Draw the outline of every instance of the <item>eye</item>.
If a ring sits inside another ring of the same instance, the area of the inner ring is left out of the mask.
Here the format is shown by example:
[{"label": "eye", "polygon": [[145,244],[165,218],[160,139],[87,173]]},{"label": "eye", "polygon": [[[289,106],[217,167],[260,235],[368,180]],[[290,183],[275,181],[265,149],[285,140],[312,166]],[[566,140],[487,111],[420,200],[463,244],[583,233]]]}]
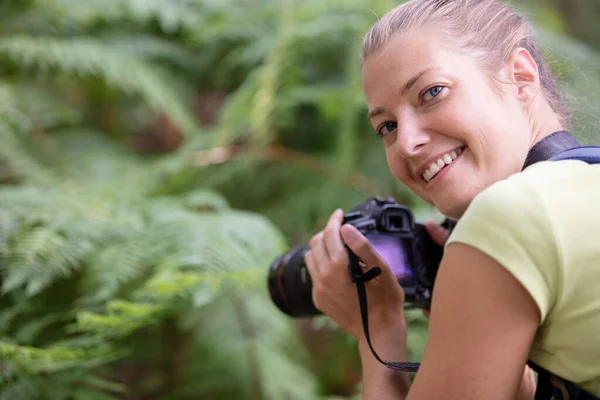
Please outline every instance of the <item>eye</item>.
[{"label": "eye", "polygon": [[431,100],[439,95],[446,87],[444,86],[439,86],[439,85],[431,88],[425,91],[422,96],[423,101],[426,102]]},{"label": "eye", "polygon": [[389,121],[380,125],[377,129],[377,135],[382,137],[387,135],[395,130],[397,126],[397,123]]}]

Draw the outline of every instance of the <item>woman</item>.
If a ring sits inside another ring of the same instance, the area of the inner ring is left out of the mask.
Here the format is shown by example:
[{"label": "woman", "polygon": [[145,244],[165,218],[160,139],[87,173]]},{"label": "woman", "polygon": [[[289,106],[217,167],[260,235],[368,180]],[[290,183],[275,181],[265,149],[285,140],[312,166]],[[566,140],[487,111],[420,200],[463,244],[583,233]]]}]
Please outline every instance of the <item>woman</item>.
[{"label": "woman", "polygon": [[[528,359],[600,397],[600,300],[596,286],[600,279],[600,247],[592,235],[600,230],[596,207],[600,202],[600,167],[577,161],[541,162],[522,170],[530,149],[542,139],[565,128],[567,117],[555,84],[523,18],[498,0],[414,0],[387,13],[365,36],[361,60],[363,85],[371,124],[384,143],[388,164],[396,178],[447,216],[458,222],[447,243],[436,281],[431,310],[429,335],[421,366],[411,386],[407,374],[386,368],[373,357],[363,333],[355,286],[348,279],[346,244],[363,261],[365,269],[382,265],[384,273],[367,284],[369,328],[374,349],[385,360],[406,362],[406,326],[403,309],[404,295],[386,263],[353,226],[341,226],[342,210],[335,211],[324,230],[313,236],[305,259],[313,281],[313,300],[316,306],[358,339],[363,368],[365,399],[509,399],[531,396],[534,389],[522,374]],[[431,236],[442,244],[448,235],[440,227],[429,226]]]}]

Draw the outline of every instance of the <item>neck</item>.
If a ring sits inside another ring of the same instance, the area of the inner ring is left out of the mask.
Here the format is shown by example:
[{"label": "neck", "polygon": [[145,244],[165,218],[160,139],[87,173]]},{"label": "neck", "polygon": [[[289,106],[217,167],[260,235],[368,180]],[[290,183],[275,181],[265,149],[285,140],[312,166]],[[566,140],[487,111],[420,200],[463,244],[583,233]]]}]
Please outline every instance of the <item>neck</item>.
[{"label": "neck", "polygon": [[546,100],[542,96],[535,106],[531,116],[536,115],[540,117],[536,118],[530,117],[530,126],[532,134],[531,138],[530,149],[542,140],[556,132],[561,131],[565,129],[558,116],[554,110],[550,106]]},{"label": "neck", "polygon": [[[531,109],[530,117],[531,141],[529,147],[529,151],[523,165],[523,169],[537,162],[546,160],[551,157],[560,152],[574,147],[578,147],[579,143],[565,130],[558,115],[551,107],[544,97],[539,97]],[[532,117],[537,115],[537,118]]]},{"label": "neck", "polygon": [[560,122],[557,117],[554,117],[554,121],[548,121],[544,124],[537,124],[532,126],[532,130],[533,134],[531,138],[530,149],[545,138],[559,131],[563,131],[565,130],[563,126]]}]

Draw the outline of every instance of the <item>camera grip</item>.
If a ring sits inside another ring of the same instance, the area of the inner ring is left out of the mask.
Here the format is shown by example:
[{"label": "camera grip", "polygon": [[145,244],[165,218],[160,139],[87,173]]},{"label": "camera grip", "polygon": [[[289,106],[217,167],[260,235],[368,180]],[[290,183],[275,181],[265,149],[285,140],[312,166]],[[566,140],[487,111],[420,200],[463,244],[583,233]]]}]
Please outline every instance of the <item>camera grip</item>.
[{"label": "camera grip", "polygon": [[418,241],[416,251],[416,260],[418,264],[419,271],[418,276],[424,281],[421,282],[424,286],[432,288],[434,284],[437,273],[443,254],[444,248],[433,241],[426,229],[425,225],[417,223],[415,226],[415,230],[417,234]]}]

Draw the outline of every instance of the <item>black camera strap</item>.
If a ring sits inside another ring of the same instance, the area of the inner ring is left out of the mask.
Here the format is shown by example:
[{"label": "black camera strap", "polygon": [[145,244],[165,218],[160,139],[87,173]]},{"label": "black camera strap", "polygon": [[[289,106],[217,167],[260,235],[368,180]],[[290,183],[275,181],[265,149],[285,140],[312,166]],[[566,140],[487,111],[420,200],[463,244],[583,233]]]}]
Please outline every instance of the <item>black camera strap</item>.
[{"label": "black camera strap", "polygon": [[529,151],[524,164],[523,169],[531,165],[541,161],[545,161],[562,152],[574,148],[579,147],[580,143],[567,131],[557,131],[547,136],[534,145]]},{"label": "black camera strap", "polygon": [[[409,362],[390,362],[382,360],[373,348],[370,337],[368,323],[368,314],[367,297],[365,284],[380,275],[382,271],[380,267],[376,266],[365,272],[362,271],[359,258],[351,251],[348,251],[350,258],[349,270],[352,282],[356,284],[361,316],[365,337],[372,353],[377,360],[389,368],[396,370],[408,372],[416,372],[421,363]],[[581,146],[574,137],[567,131],[557,131],[541,140],[535,145],[529,151],[524,164],[523,169],[537,162],[547,160],[559,153],[572,148]]]},{"label": "black camera strap", "polygon": [[350,275],[352,280],[356,285],[364,333],[371,351],[374,356],[379,362],[392,369],[408,372],[417,372],[420,363],[404,362],[389,362],[382,360],[373,348],[370,337],[368,323],[368,308],[365,284],[380,275],[382,271],[380,267],[376,266],[365,272],[362,271],[359,259],[353,252],[349,251],[350,262],[349,265]]}]

